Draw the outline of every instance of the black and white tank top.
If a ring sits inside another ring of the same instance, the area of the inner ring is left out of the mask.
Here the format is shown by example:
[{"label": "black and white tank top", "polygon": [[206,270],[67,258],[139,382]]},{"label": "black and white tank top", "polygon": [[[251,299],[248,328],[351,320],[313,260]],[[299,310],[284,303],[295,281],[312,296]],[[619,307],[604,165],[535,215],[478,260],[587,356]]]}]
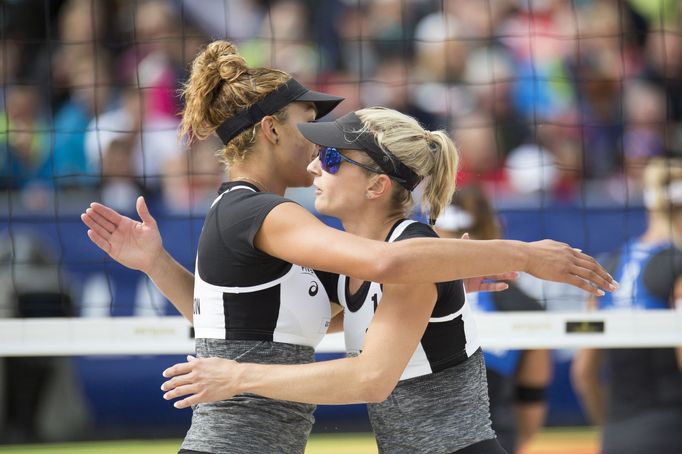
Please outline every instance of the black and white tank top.
[{"label": "black and white tank top", "polygon": [[[462,362],[475,353],[480,347],[472,311],[466,301],[465,293],[462,281],[458,280],[437,284],[437,300],[425,332],[400,379],[404,380],[441,371]],[[344,308],[344,332],[347,352],[351,355],[359,354],[364,342],[366,332],[382,297],[382,285],[374,282],[364,282],[355,294],[351,294],[349,288],[349,279],[341,274],[338,279],[335,298]],[[427,225],[411,220],[402,220],[395,224],[386,241],[390,242],[419,237],[437,237],[436,233]]]},{"label": "black and white tank top", "polygon": [[329,297],[319,276],[314,270],[289,263],[259,251],[253,245],[254,239],[268,213],[279,204],[292,201],[275,194],[259,192],[255,186],[240,181],[223,184],[220,194],[213,203],[208,213],[200,236],[196,260],[193,315],[196,338],[240,340],[263,340],[315,347],[326,333],[330,318]]}]

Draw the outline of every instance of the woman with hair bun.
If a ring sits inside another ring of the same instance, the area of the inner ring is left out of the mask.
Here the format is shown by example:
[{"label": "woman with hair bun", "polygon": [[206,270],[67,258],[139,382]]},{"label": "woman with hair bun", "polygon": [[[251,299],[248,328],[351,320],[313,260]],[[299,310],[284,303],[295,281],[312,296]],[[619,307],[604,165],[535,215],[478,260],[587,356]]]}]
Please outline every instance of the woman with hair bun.
[{"label": "woman with hair bun", "polygon": [[[390,243],[354,235],[327,227],[303,207],[283,197],[286,187],[310,186],[315,176],[305,170],[319,150],[296,129],[299,123],[308,124],[332,110],[341,99],[308,90],[285,73],[274,69],[249,67],[231,43],[216,40],[196,57],[184,91],[185,103],[181,131],[194,141],[216,133],[225,145],[219,155],[228,168],[230,181],[224,184],[207,215],[199,241],[194,275],[175,262],[163,248],[159,231],[142,198],[137,201],[140,223],[99,204],[92,204],[83,215],[90,239],[121,264],[145,272],[183,315],[195,325],[197,355],[262,363],[300,364],[313,362],[314,348],[325,333],[333,313],[329,303],[335,272],[374,282],[416,284],[524,270],[543,278],[571,283],[595,294],[614,287],[611,279],[592,258],[565,245],[547,240],[534,243],[511,242],[481,243],[470,241],[418,238]],[[181,452],[228,453],[278,452],[303,453],[313,421],[314,406],[242,393],[227,400],[197,403]],[[421,177],[394,174],[412,187]],[[398,162],[389,160],[382,163],[385,172]],[[295,380],[286,386],[295,389]]]}]

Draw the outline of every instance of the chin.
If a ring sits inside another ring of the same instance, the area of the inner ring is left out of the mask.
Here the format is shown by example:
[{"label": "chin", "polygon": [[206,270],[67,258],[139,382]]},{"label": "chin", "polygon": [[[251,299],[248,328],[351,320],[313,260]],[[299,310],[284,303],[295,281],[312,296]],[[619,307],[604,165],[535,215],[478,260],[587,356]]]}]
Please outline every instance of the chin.
[{"label": "chin", "polygon": [[327,216],[333,216],[335,215],[331,212],[323,201],[321,201],[319,197],[316,197],[314,207],[315,205],[315,210],[320,214]]}]

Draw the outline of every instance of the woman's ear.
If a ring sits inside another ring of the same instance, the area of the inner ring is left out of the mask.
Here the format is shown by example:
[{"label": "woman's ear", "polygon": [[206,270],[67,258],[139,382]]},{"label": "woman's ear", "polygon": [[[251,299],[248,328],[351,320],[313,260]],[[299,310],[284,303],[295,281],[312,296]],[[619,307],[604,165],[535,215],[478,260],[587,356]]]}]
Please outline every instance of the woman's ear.
[{"label": "woman's ear", "polygon": [[276,120],[273,116],[265,116],[260,122],[261,130],[266,141],[267,141],[271,144],[275,145],[279,144],[279,137],[278,124]]},{"label": "woman's ear", "polygon": [[383,196],[390,193],[392,188],[393,181],[387,175],[383,174],[378,174],[371,177],[366,191],[366,195],[367,199],[375,199]]}]

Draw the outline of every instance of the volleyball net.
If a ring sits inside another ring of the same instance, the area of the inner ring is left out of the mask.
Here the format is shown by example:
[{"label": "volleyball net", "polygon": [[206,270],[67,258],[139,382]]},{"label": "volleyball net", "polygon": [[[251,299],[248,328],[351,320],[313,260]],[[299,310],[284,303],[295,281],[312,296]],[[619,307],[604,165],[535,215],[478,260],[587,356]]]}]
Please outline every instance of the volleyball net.
[{"label": "volleyball net", "polygon": [[[627,1],[569,0],[560,2],[513,0],[256,1],[70,0],[55,2],[33,0],[0,5],[0,243],[0,355],[44,355],[181,353],[193,351],[189,326],[144,276],[115,264],[89,241],[78,216],[91,201],[99,201],[134,217],[135,196],[144,194],[171,254],[191,270],[203,216],[225,174],[214,155],[219,146],[213,139],[188,146],[177,140],[178,115],[183,103],[176,93],[187,78],[190,60],[204,44],[218,37],[233,41],[251,66],[272,66],[287,71],[308,86],[347,98],[333,116],[370,105],[386,105],[414,116],[429,129],[445,129],[454,137],[461,154],[460,186],[477,185],[495,205],[506,237],[529,241],[552,237],[597,256],[615,250],[646,227],[642,170],[651,157],[678,156],[682,148],[682,13],[676,0]],[[479,314],[481,338],[490,348],[668,346],[681,344],[679,311],[588,313],[585,295],[567,287],[532,285],[528,291],[547,311],[540,313]],[[299,188],[287,194],[312,210],[314,193]],[[321,351],[344,350],[338,336],[325,339]]]},{"label": "volleyball net", "polygon": [[[662,311],[540,313],[477,313],[477,327],[482,345],[486,350],[515,349],[604,348],[653,348],[682,346],[682,311]],[[194,341],[189,323],[183,317],[116,317],[118,318],[22,319],[0,320],[0,356],[48,356],[190,354],[194,353]],[[346,351],[342,333],[333,333],[326,336],[316,349],[317,353],[341,353]]]}]

